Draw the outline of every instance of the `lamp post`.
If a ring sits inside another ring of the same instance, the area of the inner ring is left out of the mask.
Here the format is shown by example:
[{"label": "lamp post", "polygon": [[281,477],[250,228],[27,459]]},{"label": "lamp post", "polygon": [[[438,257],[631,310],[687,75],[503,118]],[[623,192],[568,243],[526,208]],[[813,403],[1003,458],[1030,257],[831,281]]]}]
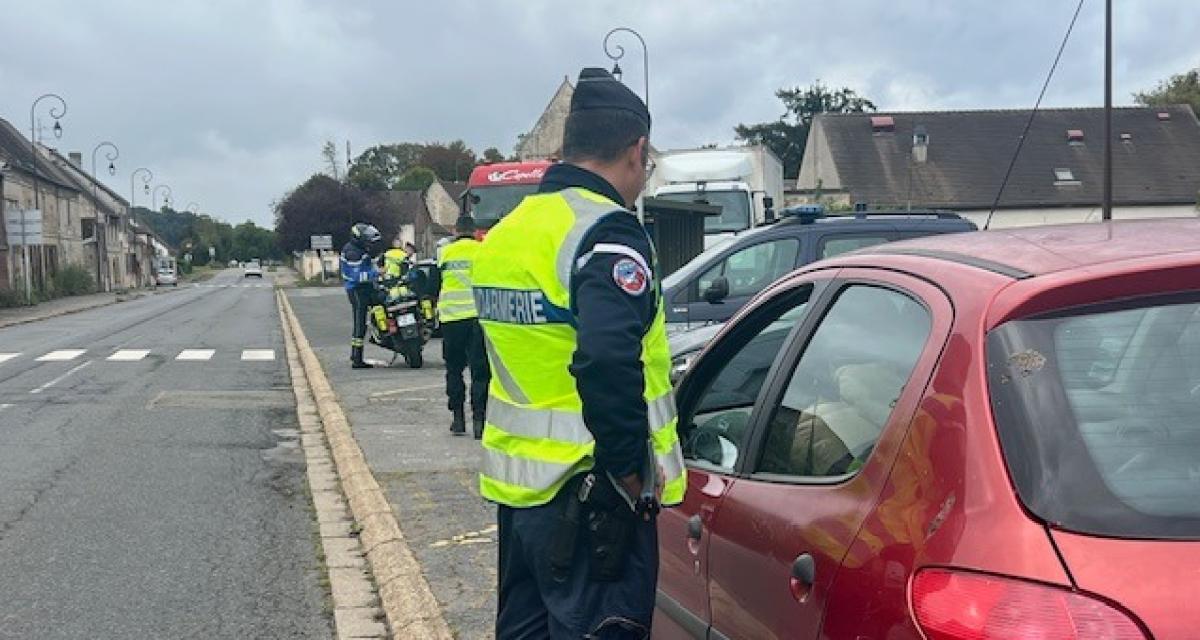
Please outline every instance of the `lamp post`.
[{"label": "lamp post", "polygon": [[165,190],[166,193],[163,200],[164,206],[170,206],[172,194],[171,188],[165,184],[155,186],[152,192],[152,205],[155,211],[158,211],[157,200],[158,194],[160,190]]},{"label": "lamp post", "polygon": [[103,216],[98,195],[97,154],[101,149],[107,148],[105,156],[109,161],[108,170],[111,176],[116,172],[115,162],[119,156],[119,149],[111,142],[105,141],[100,143],[93,149],[91,157],[91,175],[96,221],[95,219],[96,249],[97,287],[98,291],[106,291],[104,272],[107,265],[107,251],[106,222],[101,222]]},{"label": "lamp post", "polygon": [[[57,106],[51,106],[48,113],[55,121],[53,129],[56,138],[61,138],[62,128],[59,121],[65,114],[67,110],[67,104],[61,96],[49,92],[37,98],[31,105],[30,114],[31,170],[34,195],[35,210],[40,210],[40,199],[39,180],[36,143],[36,110],[38,105],[42,100],[49,99],[58,102]],[[25,213],[21,211],[22,259],[22,267],[26,299],[27,304],[32,302],[31,287],[31,278],[28,251],[28,239],[26,233],[26,218]]]},{"label": "lamp post", "polygon": [[610,47],[610,40],[615,33],[626,32],[633,35],[640,43],[643,50],[644,98],[647,108],[649,108],[649,90],[648,51],[644,38],[636,31],[627,27],[617,27],[608,32],[604,37],[603,44],[605,53],[614,63],[612,74],[617,80],[621,80],[622,72],[618,61],[626,54],[623,45],[617,44]]},{"label": "lamp post", "polygon": [[193,201],[185,207],[185,210],[198,215],[199,211],[199,204]]},{"label": "lamp post", "polygon": [[131,192],[130,204],[131,210],[135,205],[136,188],[135,184],[137,176],[142,173],[146,174],[142,178],[144,193],[150,194],[150,184],[153,179],[153,173],[148,168],[140,167],[133,171],[130,178],[131,188]]}]

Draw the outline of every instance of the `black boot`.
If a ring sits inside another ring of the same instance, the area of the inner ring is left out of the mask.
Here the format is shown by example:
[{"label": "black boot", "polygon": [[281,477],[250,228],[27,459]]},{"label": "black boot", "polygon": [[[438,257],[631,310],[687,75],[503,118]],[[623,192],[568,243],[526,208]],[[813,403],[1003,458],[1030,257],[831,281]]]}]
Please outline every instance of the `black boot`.
[{"label": "black boot", "polygon": [[473,434],[475,440],[480,440],[482,439],[485,423],[485,418],[482,416],[475,416],[473,419]]},{"label": "black boot", "polygon": [[455,435],[465,435],[465,417],[463,409],[460,408],[453,410],[453,419],[450,428],[451,433]]},{"label": "black boot", "polygon": [[351,360],[353,369],[360,369],[373,368],[372,364],[368,363],[363,360],[363,347],[357,346],[352,348],[352,355]]}]

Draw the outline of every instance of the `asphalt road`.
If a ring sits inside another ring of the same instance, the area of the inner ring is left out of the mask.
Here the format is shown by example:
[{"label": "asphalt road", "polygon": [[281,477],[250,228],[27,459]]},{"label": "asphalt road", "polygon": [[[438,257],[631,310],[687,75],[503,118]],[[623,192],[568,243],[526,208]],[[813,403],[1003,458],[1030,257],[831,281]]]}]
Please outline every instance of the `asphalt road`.
[{"label": "asphalt road", "polygon": [[182,285],[180,290],[50,320],[0,329],[0,638],[331,638],[332,627],[318,559],[319,542],[304,482],[304,468],[277,312],[270,281],[244,283],[239,270],[230,270],[201,285]]},{"label": "asphalt road", "polygon": [[[479,498],[477,477],[482,449],[474,438],[451,436],[444,387],[445,370],[439,339],[425,346],[425,367],[416,370],[407,368],[401,358],[388,368],[352,370],[349,363],[351,310],[345,294],[340,288],[308,288],[288,290],[289,300],[336,393],[372,471],[384,489],[406,539],[419,563],[455,637],[467,639],[492,637],[496,598],[496,508]],[[391,353],[368,343],[365,356],[380,363],[391,360]]]}]

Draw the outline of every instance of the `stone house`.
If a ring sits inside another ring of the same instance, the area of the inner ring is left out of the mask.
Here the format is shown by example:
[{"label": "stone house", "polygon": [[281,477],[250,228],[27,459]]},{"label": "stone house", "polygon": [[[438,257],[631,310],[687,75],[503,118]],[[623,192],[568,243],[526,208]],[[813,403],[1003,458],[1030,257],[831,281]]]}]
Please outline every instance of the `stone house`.
[{"label": "stone house", "polygon": [[564,127],[574,90],[569,77],[565,76],[545,109],[530,132],[521,136],[516,149],[516,155],[520,161],[555,159],[561,158]]},{"label": "stone house", "polygon": [[[80,224],[72,230],[84,249],[85,257],[84,263],[94,275],[99,268],[99,289],[106,291],[139,286],[137,274],[145,270],[137,261],[136,238],[129,225],[129,205],[127,200],[85,170],[81,152],[71,152],[65,158],[57,150],[39,146],[44,158],[74,183],[79,191]],[[102,230],[97,244],[96,227]],[[97,260],[97,245],[103,259]]]},{"label": "stone house", "polygon": [[[0,205],[3,213],[40,207],[42,214],[43,244],[28,247],[29,279],[33,289],[44,289],[54,275],[64,264],[83,264],[88,259],[83,249],[80,232],[84,212],[80,204],[80,191],[75,182],[58,168],[45,160],[41,153],[35,154],[28,139],[7,121],[0,118]],[[21,247],[11,246],[3,225],[0,225],[0,289],[21,289],[25,280]]]},{"label": "stone house", "polygon": [[452,230],[455,222],[461,211],[461,198],[466,189],[466,183],[448,182],[439,180],[432,183],[424,192],[424,199],[426,208],[433,222],[446,229]]},{"label": "stone house", "polygon": [[[1003,190],[990,228],[1095,221],[1100,220],[1103,183],[1103,110],[1099,108],[1043,109],[1036,114],[1014,165],[1012,158],[1029,119],[1029,110],[1013,110],[831,114],[818,115],[811,128],[794,193],[803,201],[845,206],[864,205],[871,208],[930,208],[955,210],[983,227],[1011,164],[1011,175]],[[1200,188],[1200,121],[1188,105],[1120,108],[1113,110],[1113,163],[1114,219],[1198,216],[1197,201]]]}]

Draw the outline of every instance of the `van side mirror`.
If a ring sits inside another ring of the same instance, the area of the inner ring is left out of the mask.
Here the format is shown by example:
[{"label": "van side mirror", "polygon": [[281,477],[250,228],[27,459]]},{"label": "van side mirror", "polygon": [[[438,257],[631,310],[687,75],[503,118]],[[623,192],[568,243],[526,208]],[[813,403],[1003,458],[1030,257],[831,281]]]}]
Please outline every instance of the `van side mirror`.
[{"label": "van side mirror", "polygon": [[726,277],[720,276],[713,281],[703,293],[704,299],[711,304],[717,304],[721,302],[729,296],[729,284]]}]

